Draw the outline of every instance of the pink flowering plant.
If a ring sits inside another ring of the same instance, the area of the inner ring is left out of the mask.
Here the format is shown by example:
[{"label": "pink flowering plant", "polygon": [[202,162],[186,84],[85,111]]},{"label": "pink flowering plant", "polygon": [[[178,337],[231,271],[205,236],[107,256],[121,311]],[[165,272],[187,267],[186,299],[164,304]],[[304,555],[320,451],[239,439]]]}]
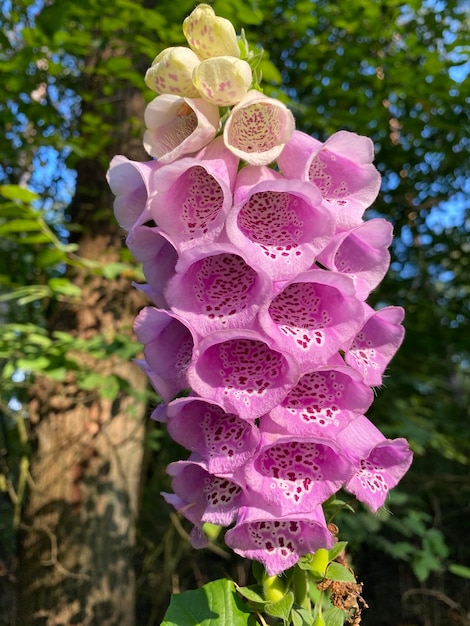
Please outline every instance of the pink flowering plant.
[{"label": "pink flowering plant", "polygon": [[230,21],[216,15],[209,5],[201,4],[184,20],[183,29],[189,47],[168,48],[158,55],[144,77],[146,85],[158,94],[146,108],[144,146],[152,159],[142,164],[117,155],[110,165],[108,180],[115,197],[115,216],[127,233],[127,245],[143,266],[147,284],[141,286],[152,303],[138,314],[134,329],[144,348],[141,365],[162,401],[152,416],[166,425],[169,435],[188,451],[188,456],[169,465],[173,493],[163,493],[164,499],[192,524],[191,540],[195,549],[208,545],[208,524],[226,528],[224,543],[240,556],[252,560],[256,584],[242,588],[225,579],[173,598],[163,624],[240,625],[244,624],[329,625],[360,621],[361,589],[349,567],[333,516],[344,503],[335,496],[343,488],[375,512],[384,505],[388,494],[408,469],[413,458],[405,439],[390,440],[365,416],[386,368],[403,339],[402,308],[391,306],[375,311],[366,300],[385,275],[390,261],[391,225],[382,218],[364,220],[364,213],[377,196],[381,180],[374,163],[372,140],[341,129],[323,143],[295,129],[295,119],[285,104],[262,93],[250,63],[252,56],[241,44]]}]

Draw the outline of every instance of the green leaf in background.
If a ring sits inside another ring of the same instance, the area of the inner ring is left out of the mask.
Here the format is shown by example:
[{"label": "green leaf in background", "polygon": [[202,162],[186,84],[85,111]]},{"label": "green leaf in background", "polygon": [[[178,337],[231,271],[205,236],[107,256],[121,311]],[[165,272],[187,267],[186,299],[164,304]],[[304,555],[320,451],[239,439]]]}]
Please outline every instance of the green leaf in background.
[{"label": "green leaf in background", "polygon": [[237,596],[234,583],[226,578],[209,583],[197,590],[187,591],[181,594],[172,596],[169,608],[166,613],[161,626],[255,626],[256,622],[248,610],[243,608],[242,603]]},{"label": "green leaf in background", "polygon": [[467,567],[459,564],[451,563],[448,568],[450,572],[454,574],[463,578],[470,579],[470,567]]}]

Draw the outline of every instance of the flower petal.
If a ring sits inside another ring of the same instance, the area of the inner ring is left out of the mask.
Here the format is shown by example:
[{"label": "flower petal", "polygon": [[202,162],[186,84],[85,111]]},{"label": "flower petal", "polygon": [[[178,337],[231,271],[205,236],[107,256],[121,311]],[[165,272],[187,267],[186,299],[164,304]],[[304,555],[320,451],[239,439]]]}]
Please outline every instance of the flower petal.
[{"label": "flower petal", "polygon": [[312,510],[306,515],[293,515],[280,519],[268,512],[254,506],[241,507],[236,525],[226,533],[225,538],[226,544],[242,557],[259,561],[264,565],[268,574],[272,576],[280,574],[297,563],[300,557],[313,552],[320,548],[331,548],[333,544],[333,537],[327,527],[321,505]]},{"label": "flower petal", "polygon": [[292,354],[299,364],[301,373],[309,371],[315,367],[327,363],[329,358],[340,349],[343,344],[354,337],[361,327],[364,319],[364,306],[355,296],[352,280],[337,273],[319,269],[304,272],[285,284],[282,290],[268,303],[262,307],[259,318],[261,326],[267,335],[273,338],[279,348]]},{"label": "flower petal", "polygon": [[113,157],[107,173],[107,180],[112,192],[116,197],[114,201],[114,214],[119,225],[127,231],[131,230],[135,225],[143,223],[150,218],[146,205],[149,194],[150,181],[153,175],[161,166],[157,161],[142,162],[132,161],[121,155]]},{"label": "flower petal", "polygon": [[238,156],[250,164],[257,165],[267,165],[276,159],[291,136],[295,128],[295,121],[291,112],[283,103],[276,99],[270,98],[255,90],[250,90],[247,94],[232,110],[224,128],[224,140],[227,147]]},{"label": "flower petal", "polygon": [[157,97],[148,104],[145,111],[145,123],[147,127],[143,141],[145,150],[152,156],[158,158],[161,163],[169,163],[181,156],[197,152],[209,143],[216,135],[219,123],[219,108],[201,98],[192,99],[179,97],[171,94],[164,94]]},{"label": "flower petal", "polygon": [[232,412],[244,419],[254,420],[270,410],[279,403],[298,380],[298,368],[292,357],[271,347],[261,335],[251,330],[228,330],[211,334],[198,345],[193,362],[188,371],[188,379],[191,386],[199,395],[220,404],[228,412]]},{"label": "flower petal", "polygon": [[239,252],[235,247],[229,244],[214,244],[210,246],[193,248],[180,258],[175,276],[170,280],[165,294],[168,302],[174,311],[189,321],[198,335],[204,337],[213,332],[231,328],[246,328],[251,326],[261,306],[271,294],[272,282],[266,274],[260,270],[255,270]]},{"label": "flower petal", "polygon": [[185,504],[180,512],[197,525],[201,521],[226,526],[233,522],[243,501],[243,490],[238,484],[226,477],[219,477],[208,472],[204,463],[191,458],[187,461],[179,461],[172,463],[167,467],[167,471],[173,478],[171,486],[174,492]]},{"label": "flower petal", "polygon": [[227,216],[226,229],[230,241],[238,247],[274,280],[288,280],[297,274],[310,268],[314,262],[316,256],[327,244],[332,234],[334,226],[331,218],[325,209],[316,205],[317,196],[315,188],[306,182],[285,179],[271,169],[264,167],[249,166],[242,169],[237,177],[234,200],[234,206]]},{"label": "flower petal", "polygon": [[217,16],[211,6],[207,4],[199,4],[183,22],[183,32],[190,46],[196,53],[200,59],[206,59],[212,57],[227,55],[239,57],[240,55],[235,29],[230,21],[224,18]]},{"label": "flower petal", "polygon": [[150,211],[161,232],[169,239],[180,253],[199,244],[206,244],[217,239],[223,229],[225,217],[232,205],[232,195],[231,190],[239,160],[224,147],[221,139],[216,139],[204,150],[194,157],[183,158],[165,166],[153,179],[154,193],[150,201]]},{"label": "flower petal", "polygon": [[365,209],[371,205],[379,192],[381,181],[380,174],[372,163],[374,156],[373,142],[370,138],[347,131],[339,131],[330,137],[324,144],[297,130],[277,160],[278,165],[285,176],[292,178],[300,177],[315,184],[322,194],[324,205],[329,207],[335,215],[338,231],[359,224]]},{"label": "flower petal", "polygon": [[275,421],[285,433],[300,436],[316,436],[334,439],[339,431],[343,429],[350,421],[359,415],[365,413],[372,403],[374,397],[372,389],[363,383],[360,374],[351,368],[347,367],[325,365],[317,370],[306,373],[278,406],[271,410],[269,417]]},{"label": "flower petal", "polygon": [[160,94],[174,94],[181,97],[194,98],[199,97],[199,93],[192,80],[192,73],[194,68],[200,63],[200,59],[191,49],[184,47],[170,47],[163,50],[154,60],[145,75],[145,84],[154,91]]},{"label": "flower petal", "polygon": [[404,329],[401,323],[404,316],[404,310],[400,307],[391,306],[375,311],[369,307],[370,315],[362,328],[345,351],[345,359],[348,364],[362,374],[366,384],[373,386],[379,386],[382,382],[382,376],[388,364],[402,343],[404,336]]},{"label": "flower petal", "polygon": [[385,219],[375,218],[362,223],[358,226],[338,234],[318,256],[318,261],[332,270],[344,273],[351,277],[355,284],[356,294],[359,299],[365,300],[373,289],[378,285],[387,272],[390,262],[390,255],[388,248],[392,241],[393,226]]},{"label": "flower petal", "polygon": [[199,397],[178,398],[167,406],[168,432],[175,441],[190,450],[199,453],[206,463],[208,472],[216,474],[231,474],[245,463],[253,454],[259,441],[259,431],[253,423],[242,419],[236,415],[225,412],[219,405]]},{"label": "flower petal", "polygon": [[168,308],[168,305],[163,295],[163,292],[169,280],[175,274],[175,267],[177,260],[177,252],[170,242],[160,234],[158,228],[141,225],[133,228],[126,239],[126,244],[136,259],[142,263],[142,269],[151,291],[150,299],[160,308]]},{"label": "flower petal", "polygon": [[220,56],[205,60],[195,67],[192,76],[194,85],[201,97],[219,107],[230,106],[240,102],[247,92],[250,87],[252,80],[252,72],[249,64],[245,61],[235,57],[225,56]]},{"label": "flower petal", "polygon": [[345,485],[346,489],[351,492],[361,501],[367,504],[370,509],[374,512],[383,505],[389,492],[401,479],[409,468],[412,462],[412,453],[406,440],[401,438],[392,440],[386,439],[378,429],[364,416],[360,416],[349,424],[338,436],[338,442],[353,461],[356,467],[354,475]]},{"label": "flower petal", "polygon": [[188,388],[187,369],[192,357],[194,340],[190,329],[174,315],[167,311],[145,306],[136,318],[134,327],[138,340],[145,345],[144,352],[147,365],[149,378],[166,403],[178,393]]},{"label": "flower petal", "polygon": [[305,514],[324,502],[339,489],[352,474],[351,464],[338,450],[336,444],[329,440],[304,437],[300,438],[279,433],[270,433],[264,427],[259,452],[243,467],[246,483],[252,493],[256,494],[256,500],[262,507],[279,516],[284,517],[296,512]]}]

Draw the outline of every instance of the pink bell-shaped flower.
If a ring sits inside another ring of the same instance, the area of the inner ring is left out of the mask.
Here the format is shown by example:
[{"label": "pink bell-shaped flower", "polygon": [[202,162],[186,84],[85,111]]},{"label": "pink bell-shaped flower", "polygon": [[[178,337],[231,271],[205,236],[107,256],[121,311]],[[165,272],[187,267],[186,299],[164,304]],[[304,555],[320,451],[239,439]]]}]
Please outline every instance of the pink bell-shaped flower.
[{"label": "pink bell-shaped flower", "polygon": [[144,225],[133,228],[126,239],[126,244],[136,259],[142,263],[142,270],[149,285],[141,287],[150,298],[154,304],[161,308],[168,308],[168,305],[164,297],[163,293],[169,280],[174,274],[178,257],[175,249],[169,241],[159,233],[157,228]]},{"label": "pink bell-shaped flower", "polygon": [[151,381],[165,402],[172,400],[176,394],[188,388],[187,369],[192,358],[194,339],[188,327],[180,320],[170,312],[152,307],[145,307],[136,318],[134,327],[138,339],[144,346],[144,354]]},{"label": "pink bell-shaped flower", "polygon": [[168,474],[173,477],[171,485],[174,492],[188,507],[193,509],[190,520],[195,524],[198,520],[224,526],[231,524],[236,518],[239,506],[242,504],[243,492],[242,488],[230,478],[216,476],[207,471],[206,464],[193,455],[186,461],[178,461],[170,464],[167,468]]},{"label": "pink bell-shaped flower", "polygon": [[304,437],[300,438],[279,433],[272,433],[264,429],[258,451],[244,466],[244,472],[246,483],[259,505],[281,518],[296,513],[307,514],[317,506],[323,503],[341,487],[352,475],[351,463],[343,456],[333,440]]},{"label": "pink bell-shaped flower", "polygon": [[107,173],[107,180],[111,190],[115,196],[114,205],[114,214],[119,225],[127,231],[131,230],[135,225],[143,223],[150,219],[147,203],[150,192],[151,177],[162,166],[155,161],[143,162],[132,161],[119,154],[113,158]]},{"label": "pink bell-shaped flower", "polygon": [[307,182],[285,179],[273,170],[263,166],[244,167],[238,174],[234,195],[234,206],[227,216],[226,227],[227,235],[231,242],[242,250],[247,258],[251,259],[275,281],[288,280],[311,267],[317,254],[326,246],[333,233],[333,220],[327,211],[320,205],[321,199],[315,188]]},{"label": "pink bell-shaped flower", "polygon": [[237,329],[212,333],[197,345],[193,361],[188,371],[188,380],[192,389],[201,396],[219,404],[228,412],[237,414],[243,419],[256,419],[273,408],[283,399],[298,380],[298,367],[292,357],[272,347],[263,336],[254,331]]},{"label": "pink bell-shaped flower", "polygon": [[194,330],[201,338],[213,332],[231,328],[250,328],[262,304],[271,296],[272,282],[264,272],[254,269],[232,244],[213,244],[209,246],[192,248],[181,256],[176,268],[177,272],[168,284],[165,296],[173,311],[184,317],[192,326]]},{"label": "pink bell-shaped flower", "polygon": [[388,248],[392,241],[392,225],[384,219],[376,218],[363,222],[357,226],[336,235],[318,256],[317,260],[331,270],[344,273],[351,277],[355,286],[356,296],[362,300],[366,299],[374,288],[378,285],[385,275],[389,267],[390,261],[390,255]]},{"label": "pink bell-shaped flower", "polygon": [[337,230],[343,230],[359,224],[365,209],[369,207],[375,199],[380,189],[381,176],[373,164],[374,154],[374,147],[371,139],[351,132],[342,130],[335,133],[324,144],[300,131],[295,131],[291,139],[277,159],[277,163],[284,175],[289,178],[300,178],[314,183],[322,194],[323,202],[335,215]]},{"label": "pink bell-shaped flower", "polygon": [[241,507],[236,525],[225,534],[225,543],[242,557],[256,560],[262,563],[270,576],[278,575],[296,564],[299,558],[320,548],[331,548],[333,544],[333,537],[327,527],[321,504],[305,514],[293,514],[283,518],[262,509],[257,504]]},{"label": "pink bell-shaped flower", "polygon": [[[269,418],[277,424],[282,432],[300,437],[304,436],[329,438],[334,440],[337,434],[341,430],[353,419],[366,412],[371,405],[374,397],[372,389],[363,383],[361,375],[350,367],[338,365],[326,365],[305,374],[279,405],[270,411]],[[269,429],[274,429],[270,424]]]},{"label": "pink bell-shaped flower", "polygon": [[226,146],[240,158],[253,165],[266,165],[274,161],[282,151],[295,129],[295,121],[291,112],[283,103],[276,99],[270,98],[255,90],[250,90],[246,95],[232,110],[224,128],[224,139]]},{"label": "pink bell-shaped flower", "polygon": [[184,98],[171,94],[159,95],[147,105],[144,117],[147,129],[144,134],[143,142],[145,150],[162,163],[170,163],[179,157],[197,152],[213,140],[216,135],[219,124],[219,112],[218,107],[200,98]]},{"label": "pink bell-shaped flower", "polygon": [[166,236],[180,253],[197,245],[206,244],[218,239],[224,225],[226,216],[232,205],[232,192],[239,160],[225,148],[221,138],[217,138],[195,156],[182,158],[165,166],[153,179],[153,193],[149,203],[151,216],[157,224],[160,232]]},{"label": "pink bell-shaped flower", "polygon": [[369,312],[366,322],[349,345],[345,349],[345,359],[348,364],[362,374],[365,383],[372,386],[379,386],[382,382],[382,376],[388,364],[402,343],[405,331],[401,324],[404,316],[404,310],[400,307],[391,306],[375,311],[366,305]]},{"label": "pink bell-shaped flower", "polygon": [[253,421],[244,420],[234,414],[226,413],[222,407],[201,397],[178,398],[165,407],[169,434],[177,443],[198,454],[206,463],[208,472],[220,475],[230,475],[244,464],[253,454],[259,442],[260,434]]},{"label": "pink bell-shaped flower", "polygon": [[364,306],[355,296],[353,283],[348,277],[321,269],[313,269],[298,275],[284,285],[281,291],[261,309],[259,319],[264,332],[273,339],[279,348],[292,354],[300,366],[300,372],[304,373],[324,364],[348,341],[360,330],[364,317]]},{"label": "pink bell-shaped flower", "polygon": [[380,431],[363,415],[354,420],[339,434],[337,439],[338,443],[355,465],[354,475],[347,481],[345,488],[352,493],[361,501],[368,505],[370,509],[374,512],[384,504],[389,492],[401,479],[409,468],[412,462],[412,453],[406,440],[402,438],[392,440],[386,439]]}]

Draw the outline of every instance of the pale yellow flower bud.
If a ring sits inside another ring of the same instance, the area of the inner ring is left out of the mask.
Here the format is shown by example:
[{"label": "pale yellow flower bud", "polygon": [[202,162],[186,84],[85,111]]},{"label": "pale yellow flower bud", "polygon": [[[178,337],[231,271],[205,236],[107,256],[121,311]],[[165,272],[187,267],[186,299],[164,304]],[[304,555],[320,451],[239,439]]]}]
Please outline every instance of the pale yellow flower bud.
[{"label": "pale yellow flower bud", "polygon": [[191,49],[184,47],[169,47],[162,51],[154,60],[151,66],[147,71],[145,77],[145,84],[156,93],[163,94],[167,93],[191,98],[200,96],[192,81],[192,74],[193,70],[200,62],[199,58]]},{"label": "pale yellow flower bud", "polygon": [[224,18],[216,16],[215,12],[211,6],[206,4],[199,4],[194,11],[183,21],[183,32],[191,48],[199,57],[202,60],[217,56],[229,56],[240,57],[240,53],[237,41],[235,30],[231,22]]},{"label": "pale yellow flower bud", "polygon": [[252,80],[252,70],[247,62],[231,56],[222,56],[208,59],[197,65],[193,71],[193,82],[201,97],[210,102],[218,106],[229,106],[238,103],[245,95],[250,87]]}]

